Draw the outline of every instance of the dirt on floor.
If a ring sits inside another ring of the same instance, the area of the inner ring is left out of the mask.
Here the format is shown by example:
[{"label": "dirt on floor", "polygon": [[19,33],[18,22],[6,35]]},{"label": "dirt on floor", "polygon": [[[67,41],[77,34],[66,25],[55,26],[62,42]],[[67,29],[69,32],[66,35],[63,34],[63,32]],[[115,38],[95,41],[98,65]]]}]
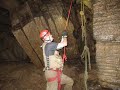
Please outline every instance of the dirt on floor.
[{"label": "dirt on floor", "polygon": [[[36,68],[32,63],[25,63],[21,62],[23,63],[17,62],[9,62],[5,63],[0,63],[0,90],[45,90],[46,86],[46,82],[42,68],[40,69]],[[70,65],[66,64],[68,65],[65,65],[64,70],[63,72],[67,75],[71,77],[72,79],[73,77],[74,83],[73,90],[85,90],[84,85],[84,65],[75,65],[77,66]],[[92,70],[90,71],[89,72],[88,86],[88,90],[113,90],[111,89],[106,89],[101,87],[98,82],[97,73],[97,69],[95,65],[92,65]]]}]

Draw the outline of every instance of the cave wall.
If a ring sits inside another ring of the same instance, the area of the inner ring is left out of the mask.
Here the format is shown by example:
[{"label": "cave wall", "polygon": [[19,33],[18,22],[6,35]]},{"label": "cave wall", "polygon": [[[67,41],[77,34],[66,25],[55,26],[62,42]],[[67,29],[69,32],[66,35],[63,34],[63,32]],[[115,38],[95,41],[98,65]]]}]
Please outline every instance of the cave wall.
[{"label": "cave wall", "polygon": [[1,32],[0,35],[0,62],[7,62],[11,61],[16,62],[16,61],[23,62],[21,61],[25,62],[29,62],[29,59],[27,55],[21,47],[20,45],[15,38],[12,33],[8,32],[10,33],[6,32],[8,33],[4,32]]},{"label": "cave wall", "polygon": [[0,62],[7,62],[11,61],[16,62],[14,61],[19,61],[23,62],[21,61],[27,61],[28,63],[29,59],[27,55],[21,47],[20,45],[15,38],[11,31],[11,25],[10,14],[8,10],[4,8],[0,7]]},{"label": "cave wall", "polygon": [[98,70],[98,75],[100,84],[104,87],[109,87],[115,89],[120,88],[120,1],[118,0],[93,0],[95,1],[93,6],[94,12],[93,23],[93,27],[94,37],[96,41],[96,60],[99,71]]}]

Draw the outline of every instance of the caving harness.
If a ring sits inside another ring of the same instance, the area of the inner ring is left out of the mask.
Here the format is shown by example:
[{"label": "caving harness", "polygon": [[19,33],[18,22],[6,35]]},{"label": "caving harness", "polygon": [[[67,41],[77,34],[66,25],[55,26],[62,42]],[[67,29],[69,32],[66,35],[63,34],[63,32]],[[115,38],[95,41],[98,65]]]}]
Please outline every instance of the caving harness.
[{"label": "caving harness", "polygon": [[43,49],[43,53],[45,66],[45,70],[50,70],[57,73],[55,77],[49,78],[47,80],[48,82],[52,82],[56,80],[57,80],[58,84],[58,90],[62,89],[61,88],[61,78],[63,67],[63,60],[61,56],[59,55],[55,55],[55,54],[48,57],[45,55],[45,47],[47,43],[43,43],[43,47],[42,45]]}]

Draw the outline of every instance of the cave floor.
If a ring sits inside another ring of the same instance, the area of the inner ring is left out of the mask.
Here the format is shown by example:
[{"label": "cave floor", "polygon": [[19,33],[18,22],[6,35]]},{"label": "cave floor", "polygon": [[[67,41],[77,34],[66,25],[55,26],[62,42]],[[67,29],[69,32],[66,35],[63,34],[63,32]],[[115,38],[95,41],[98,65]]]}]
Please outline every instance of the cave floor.
[{"label": "cave floor", "polygon": [[[0,63],[0,90],[45,90],[46,86],[46,80],[45,82],[44,72],[40,69],[36,68],[32,63],[25,63],[21,62],[23,63],[17,62],[8,62],[6,63]],[[67,75],[71,77],[72,79],[73,77],[74,83],[75,81],[73,88],[73,90],[85,90],[84,87],[84,78],[83,80],[84,74],[84,69],[83,67],[85,66],[81,65],[73,66],[69,65],[65,65],[64,70],[63,72]],[[97,73],[97,69],[95,65],[92,65],[92,69],[93,70],[89,71],[88,88],[90,88],[87,90],[113,90],[111,89],[102,88],[99,84],[97,80],[98,80],[97,75],[96,77]]]}]

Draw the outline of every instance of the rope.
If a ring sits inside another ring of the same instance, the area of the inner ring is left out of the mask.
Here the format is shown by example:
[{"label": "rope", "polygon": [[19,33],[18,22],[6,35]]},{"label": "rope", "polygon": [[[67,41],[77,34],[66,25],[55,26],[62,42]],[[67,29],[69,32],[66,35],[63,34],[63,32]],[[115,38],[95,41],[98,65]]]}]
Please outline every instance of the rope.
[{"label": "rope", "polygon": [[74,0],[71,0],[70,7],[68,13],[67,20],[65,25],[65,29],[64,30],[68,29],[67,28],[70,15],[72,7],[73,1]]},{"label": "rope", "polygon": [[[87,73],[88,69],[87,71],[88,66],[87,68],[87,63],[90,63],[89,64],[89,70],[91,70],[90,57],[90,53],[89,49],[87,45],[87,39],[86,26],[86,18],[84,12],[84,5],[83,0],[81,0],[81,11],[80,12],[81,20],[82,26],[81,24],[82,32],[82,42],[83,40],[85,44],[84,49],[81,55],[81,58],[85,59],[85,69],[84,78],[85,90],[88,90],[87,87],[88,72]],[[88,61],[89,62],[87,62],[87,61]]]},{"label": "rope", "polygon": [[[65,25],[65,29],[63,30],[67,30],[68,23],[70,16],[71,11],[73,2],[73,0],[71,0],[71,1],[68,13],[67,20]],[[66,51],[65,47],[64,46],[63,58],[63,62],[67,60]]]}]

